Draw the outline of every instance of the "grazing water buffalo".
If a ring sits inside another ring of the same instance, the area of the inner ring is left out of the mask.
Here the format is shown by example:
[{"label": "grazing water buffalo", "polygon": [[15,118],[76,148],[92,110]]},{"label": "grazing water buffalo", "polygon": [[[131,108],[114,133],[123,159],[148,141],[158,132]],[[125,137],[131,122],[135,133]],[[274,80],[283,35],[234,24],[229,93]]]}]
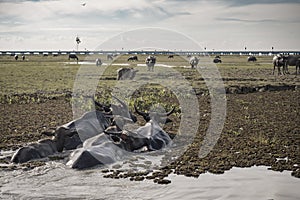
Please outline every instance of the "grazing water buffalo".
[{"label": "grazing water buffalo", "polygon": [[22,55],[22,59],[24,62],[25,58],[25,55]]},{"label": "grazing water buffalo", "polygon": [[15,55],[14,58],[16,60],[18,60],[18,55]]},{"label": "grazing water buffalo", "polygon": [[145,61],[146,64],[148,68],[148,71],[154,71],[154,66],[156,62],[156,57],[152,55],[151,55],[147,57]]},{"label": "grazing water buffalo", "polygon": [[247,59],[248,62],[253,61],[251,62],[256,62],[257,60],[258,59],[254,56],[249,56]]},{"label": "grazing water buffalo", "polygon": [[199,58],[198,58],[194,56],[190,58],[189,62],[191,66],[192,69],[196,67],[197,67],[197,66],[199,62]]},{"label": "grazing water buffalo", "polygon": [[97,58],[96,61],[96,66],[101,66],[102,64],[102,62],[100,58]]},{"label": "grazing water buffalo", "polygon": [[174,58],[174,55],[169,55],[168,58],[171,59],[169,58]]},{"label": "grazing water buffalo", "polygon": [[[286,57],[281,54],[277,54],[279,55],[275,55],[272,60],[273,66],[274,66],[273,69],[273,76],[275,72],[275,71],[276,66],[278,69],[278,75],[286,74],[285,73],[284,67],[286,64]],[[283,68],[282,73],[281,71],[280,67],[281,68],[282,66]]]},{"label": "grazing water buffalo", "polygon": [[296,66],[296,72],[297,70],[297,65],[296,65],[299,59],[300,59],[300,55],[287,55],[289,56],[284,56],[285,58],[285,66],[284,64],[283,72],[289,74],[288,67],[289,66]]},{"label": "grazing water buffalo", "polygon": [[113,56],[109,54],[107,54],[107,60],[113,60]]},{"label": "grazing water buffalo", "polygon": [[138,61],[138,58],[135,54],[134,56],[130,56],[127,60],[128,61]]},{"label": "grazing water buffalo", "polygon": [[121,68],[117,70],[117,80],[124,80],[128,79],[131,80],[135,77],[136,73],[137,72],[139,71],[133,68]]},{"label": "grazing water buffalo", "polygon": [[69,60],[72,59],[76,59],[78,62],[78,58],[77,55],[73,54],[69,54],[68,58]]},{"label": "grazing water buffalo", "polygon": [[216,55],[213,61],[215,63],[222,63],[221,58],[218,54],[217,57]]},{"label": "grazing water buffalo", "polygon": [[300,71],[300,59],[299,57],[296,63],[296,76]]}]

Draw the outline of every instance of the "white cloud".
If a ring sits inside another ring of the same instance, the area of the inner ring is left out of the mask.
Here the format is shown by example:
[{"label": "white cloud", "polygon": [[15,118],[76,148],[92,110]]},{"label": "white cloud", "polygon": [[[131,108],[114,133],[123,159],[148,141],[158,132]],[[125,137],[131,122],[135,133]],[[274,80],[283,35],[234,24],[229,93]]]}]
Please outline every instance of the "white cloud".
[{"label": "white cloud", "polygon": [[84,1],[64,0],[47,1],[0,1],[0,48],[4,50],[9,49],[74,49],[74,39],[77,34],[82,38],[81,47],[91,49],[112,36],[121,32],[143,27],[158,27],[170,29],[181,32],[196,39],[203,47],[205,46],[209,49],[240,49],[247,45],[254,49],[268,49],[270,45],[285,49],[299,49],[299,40],[297,34],[299,30],[299,14],[300,4],[291,0],[286,3],[278,0],[276,4],[272,4],[271,1],[266,0],[262,2],[254,1],[223,1],[217,0],[211,1],[199,0],[180,1],[172,0],[156,0],[152,1],[144,0],[120,0],[108,1],[86,0],[86,6],[80,4]]}]

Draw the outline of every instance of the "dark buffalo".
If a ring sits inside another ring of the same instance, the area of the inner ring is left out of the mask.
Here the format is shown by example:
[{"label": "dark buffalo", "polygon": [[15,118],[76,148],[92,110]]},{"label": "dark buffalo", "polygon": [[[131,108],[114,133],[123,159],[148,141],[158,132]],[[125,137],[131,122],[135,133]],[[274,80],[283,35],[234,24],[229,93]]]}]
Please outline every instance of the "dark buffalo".
[{"label": "dark buffalo", "polygon": [[254,56],[249,56],[247,59],[248,62],[253,61],[251,62],[256,62],[257,60],[258,59]]},{"label": "dark buffalo", "polygon": [[127,60],[128,61],[138,61],[138,58],[135,54],[134,56],[130,56]]},{"label": "dark buffalo", "polygon": [[76,59],[78,62],[78,58],[77,55],[73,54],[69,54],[68,58],[69,60],[72,59]]},{"label": "dark buffalo", "polygon": [[131,80],[135,77],[136,73],[137,72],[139,71],[133,68],[121,68],[117,70],[117,80],[124,80],[128,79]]},{"label": "dark buffalo", "polygon": [[109,54],[107,54],[107,60],[113,60],[113,55]]},{"label": "dark buffalo", "polygon": [[[66,134],[67,132],[61,127],[56,130],[55,135],[53,139],[44,139],[39,141],[35,143],[28,144],[28,145],[20,148],[14,153],[11,159],[11,162],[16,163],[23,163],[32,160],[36,159],[45,158],[58,152],[62,152],[63,149],[71,149],[69,145],[75,146],[76,145],[80,145],[80,138],[76,139],[74,139],[74,135],[71,135],[74,133],[68,132],[70,134]],[[75,143],[73,142],[76,141]]]},{"label": "dark buffalo", "polygon": [[15,55],[14,58],[16,60],[18,60],[18,55]]},{"label": "dark buffalo", "polygon": [[101,104],[95,101],[95,105],[99,110],[92,111],[86,113],[81,117],[68,123],[58,127],[54,132],[45,132],[44,134],[54,137],[51,139],[45,139],[28,145],[17,150],[12,157],[11,161],[15,163],[21,163],[36,159],[44,158],[54,154],[54,153],[61,152],[64,150],[69,150],[76,149],[77,147],[82,145],[83,141],[87,140],[98,135],[112,125],[112,122],[116,115],[117,116],[123,118],[125,123],[132,122],[136,122],[137,120],[135,116],[130,112],[128,106],[122,101],[116,97],[112,97],[117,100],[120,104],[112,104],[108,107]]},{"label": "dark buffalo", "polygon": [[300,55],[287,55],[289,56],[284,56],[285,58],[285,66],[284,64],[283,72],[289,74],[288,67],[289,66],[296,66],[296,70],[297,72],[297,68],[296,64],[300,58]]},{"label": "dark buffalo", "polygon": [[103,133],[96,136],[87,140],[83,144],[83,148],[77,149],[71,154],[69,162],[67,164],[74,168],[79,169],[83,169],[93,167],[97,165],[101,165],[110,164],[115,162],[123,158],[131,152],[137,152],[152,151],[159,150],[170,145],[172,141],[168,134],[160,127],[159,122],[167,121],[166,117],[174,112],[174,109],[167,113],[150,112],[150,113],[141,112],[135,107],[137,113],[143,116],[147,123],[143,126],[140,127],[135,130],[123,130],[115,132]]},{"label": "dark buffalo", "polygon": [[299,58],[296,63],[296,76],[300,71],[300,58]]},{"label": "dark buffalo", "polygon": [[216,63],[222,63],[221,59],[219,58],[214,58],[213,62]]},{"label": "dark buffalo", "polygon": [[174,58],[174,55],[169,55],[168,58],[171,59],[169,58]]}]

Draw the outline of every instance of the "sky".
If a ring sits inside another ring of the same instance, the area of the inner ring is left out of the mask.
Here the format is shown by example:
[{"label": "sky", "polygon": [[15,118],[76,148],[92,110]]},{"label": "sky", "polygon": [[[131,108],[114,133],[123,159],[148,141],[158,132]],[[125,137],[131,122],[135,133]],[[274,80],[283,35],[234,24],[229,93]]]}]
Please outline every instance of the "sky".
[{"label": "sky", "polygon": [[[109,43],[116,37],[129,32],[135,32],[141,35],[136,39],[140,41],[143,37],[153,41],[158,41],[162,38],[169,41],[168,50],[194,50],[193,48],[183,44],[182,38],[188,38],[197,44],[200,48],[210,50],[245,50],[270,50],[273,46],[275,50],[300,50],[300,0],[108,0],[0,0],[0,50],[77,50],[77,44],[74,38],[78,36],[82,42],[78,45],[78,50],[96,50],[100,46],[104,48],[110,48]],[[121,48],[125,50],[131,50],[131,46],[125,43],[120,46],[111,46],[111,48]],[[101,46],[104,42],[107,45]]]}]

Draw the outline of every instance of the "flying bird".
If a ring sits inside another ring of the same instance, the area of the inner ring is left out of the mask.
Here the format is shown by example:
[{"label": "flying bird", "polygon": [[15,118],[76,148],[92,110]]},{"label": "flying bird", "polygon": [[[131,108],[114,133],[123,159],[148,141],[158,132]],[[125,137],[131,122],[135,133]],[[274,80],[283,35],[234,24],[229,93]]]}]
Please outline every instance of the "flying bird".
[{"label": "flying bird", "polygon": [[84,6],[86,5],[86,4],[85,2],[80,5]]}]

